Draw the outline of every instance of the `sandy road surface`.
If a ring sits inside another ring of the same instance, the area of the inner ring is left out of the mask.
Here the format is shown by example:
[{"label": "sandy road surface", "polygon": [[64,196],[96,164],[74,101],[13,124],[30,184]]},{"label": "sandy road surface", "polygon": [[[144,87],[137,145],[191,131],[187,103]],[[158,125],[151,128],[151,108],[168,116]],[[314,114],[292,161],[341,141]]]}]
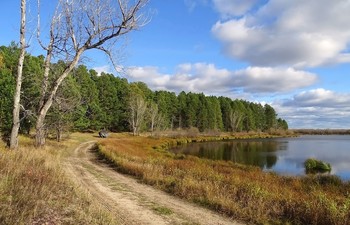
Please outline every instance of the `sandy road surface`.
[{"label": "sandy road surface", "polygon": [[122,224],[133,225],[152,224],[156,225],[169,224],[173,225],[180,224],[185,224],[225,225],[240,224],[211,211],[189,203],[146,185],[138,183],[134,178],[120,174],[107,165],[98,161],[96,154],[92,150],[95,143],[93,141],[80,144],[68,159],[66,163],[65,169],[69,175],[81,188],[88,191],[94,199],[98,201],[103,207],[112,212]]}]

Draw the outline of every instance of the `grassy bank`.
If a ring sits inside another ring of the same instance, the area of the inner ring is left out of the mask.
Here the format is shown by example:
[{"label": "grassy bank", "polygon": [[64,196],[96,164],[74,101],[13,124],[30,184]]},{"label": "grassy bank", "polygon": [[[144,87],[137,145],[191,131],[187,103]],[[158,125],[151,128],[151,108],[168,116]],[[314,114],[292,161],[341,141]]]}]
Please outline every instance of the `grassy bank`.
[{"label": "grassy bank", "polygon": [[17,151],[10,151],[4,147],[4,143],[0,143],[0,224],[87,224],[116,224],[110,215],[99,208],[95,203],[90,200],[88,195],[82,192],[67,178],[62,169],[62,160],[68,152],[78,145],[79,141],[67,141],[61,144],[56,142],[49,142],[45,149],[36,150],[32,146],[33,141],[27,138],[22,137],[20,141],[22,147]]},{"label": "grassy bank", "polygon": [[240,220],[252,223],[263,224],[346,224],[350,224],[350,184],[341,182],[338,177],[308,177],[300,178],[282,177],[275,174],[262,172],[259,168],[235,164],[228,162],[208,160],[190,156],[176,155],[167,151],[169,147],[184,143],[220,139],[225,139],[229,137],[213,137],[179,138],[175,139],[163,137],[156,138],[140,137],[133,137],[126,134],[116,134],[107,139],[101,140],[98,147],[99,153],[113,162],[119,171],[135,176],[142,181],[172,194],[207,207],[219,212]]}]

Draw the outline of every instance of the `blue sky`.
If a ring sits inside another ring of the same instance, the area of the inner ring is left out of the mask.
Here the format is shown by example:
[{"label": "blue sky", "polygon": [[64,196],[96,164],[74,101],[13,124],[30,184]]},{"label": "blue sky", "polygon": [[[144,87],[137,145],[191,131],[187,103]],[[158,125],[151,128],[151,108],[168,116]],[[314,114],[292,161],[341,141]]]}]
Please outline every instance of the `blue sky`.
[{"label": "blue sky", "polygon": [[[225,96],[244,99],[251,101],[271,104],[276,110],[279,116],[287,120],[291,128],[350,128],[350,92],[348,87],[350,83],[350,30],[349,26],[350,16],[350,0],[331,1],[327,0],[269,0],[150,0],[145,12],[151,19],[147,25],[127,36],[124,47],[117,63],[124,68],[124,73],[118,74],[105,56],[101,53],[94,51],[87,53],[83,63],[99,71],[111,72],[119,76],[123,76],[132,81],[144,81],[152,90],[158,90],[203,92],[207,95]],[[18,41],[19,11],[19,1],[1,1],[0,5],[3,12],[0,16],[0,45],[7,45],[13,40]],[[42,0],[45,16],[49,17],[53,1]],[[33,38],[29,50],[33,55],[41,54]],[[34,8],[29,14],[30,22],[35,21]],[[27,1],[35,4],[34,0]]]}]

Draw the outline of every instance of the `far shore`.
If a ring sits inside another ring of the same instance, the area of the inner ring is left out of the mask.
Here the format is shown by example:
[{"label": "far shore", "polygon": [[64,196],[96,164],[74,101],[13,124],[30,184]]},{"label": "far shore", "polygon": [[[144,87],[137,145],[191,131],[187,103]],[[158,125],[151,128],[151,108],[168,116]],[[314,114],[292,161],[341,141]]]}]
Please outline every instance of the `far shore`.
[{"label": "far shore", "polygon": [[301,135],[350,135],[350,129],[290,129],[293,133]]}]

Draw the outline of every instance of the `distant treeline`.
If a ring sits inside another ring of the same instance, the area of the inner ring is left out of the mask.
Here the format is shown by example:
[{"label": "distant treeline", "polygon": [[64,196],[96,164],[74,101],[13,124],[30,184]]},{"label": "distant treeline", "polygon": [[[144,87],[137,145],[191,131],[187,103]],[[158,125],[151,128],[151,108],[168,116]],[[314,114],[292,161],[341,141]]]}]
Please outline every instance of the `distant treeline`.
[{"label": "distant treeline", "polygon": [[[165,91],[151,91],[144,82],[129,82],[124,78],[105,73],[98,74],[95,70],[88,70],[86,66],[81,65],[74,69],[70,76],[66,79],[55,97],[54,105],[50,110],[46,123],[47,132],[60,137],[61,133],[68,130],[82,131],[97,130],[104,128],[114,132],[125,131],[132,131],[136,133],[147,131],[195,127],[202,131],[208,130],[229,131],[267,131],[271,129],[289,129],[286,121],[278,117],[274,109],[268,104],[262,105],[258,103],[224,97],[206,96],[202,93],[188,93],[182,92],[177,95],[173,92]],[[33,112],[38,111],[40,92],[42,88],[42,81],[44,56],[34,56],[27,54],[25,59],[22,89],[22,116],[20,133],[28,133],[33,128],[36,119]],[[11,126],[11,119],[13,95],[15,87],[15,77],[19,51],[16,45],[0,46],[0,127],[2,134],[7,134]],[[59,61],[52,65],[51,79],[55,78],[66,66],[63,61]]]},{"label": "distant treeline", "polygon": [[297,134],[304,135],[350,135],[350,130],[346,129],[293,129],[290,131],[292,131]]}]

